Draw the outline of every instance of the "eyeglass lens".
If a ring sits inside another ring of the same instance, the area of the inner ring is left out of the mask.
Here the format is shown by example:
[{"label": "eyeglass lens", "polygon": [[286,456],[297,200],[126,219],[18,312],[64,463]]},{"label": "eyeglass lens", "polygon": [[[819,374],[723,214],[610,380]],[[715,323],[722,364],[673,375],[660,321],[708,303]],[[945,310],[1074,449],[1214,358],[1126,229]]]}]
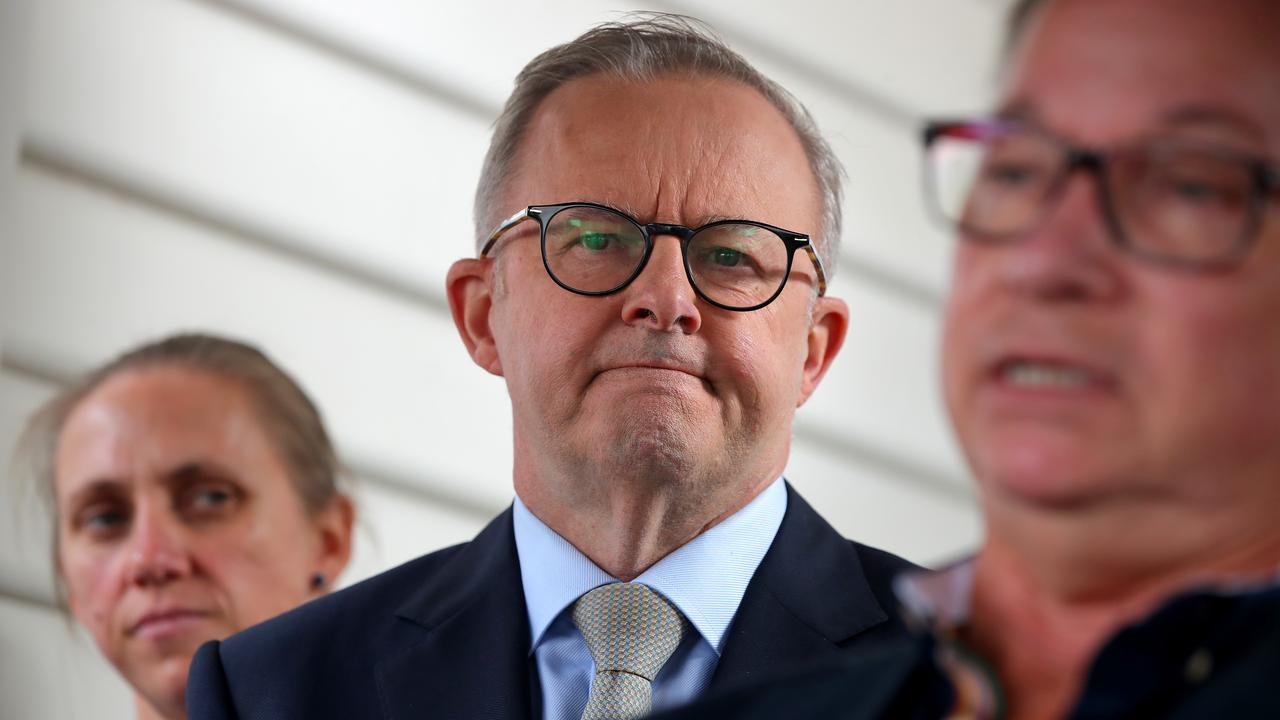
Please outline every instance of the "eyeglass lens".
[{"label": "eyeglass lens", "polygon": [[[606,293],[617,289],[635,276],[645,259],[645,230],[624,215],[602,208],[573,206],[561,210],[545,221],[544,257],[553,276],[563,284],[581,292]],[[698,231],[689,239],[685,255],[690,279],[699,292],[714,302],[731,308],[749,308],[770,300],[786,280],[791,252],[778,235],[767,229],[746,223],[722,223],[708,226]]]},{"label": "eyeglass lens", "polygon": [[[1256,188],[1250,165],[1235,158],[1184,143],[1150,143],[1110,155],[1105,165],[1104,190],[1126,245],[1143,256],[1189,262],[1215,262],[1235,253],[1252,223]],[[1057,141],[1033,131],[984,132],[958,125],[935,139],[930,151],[932,196],[944,215],[966,232],[990,240],[1013,239],[1033,228],[1048,209],[1069,168],[1070,155]]]}]

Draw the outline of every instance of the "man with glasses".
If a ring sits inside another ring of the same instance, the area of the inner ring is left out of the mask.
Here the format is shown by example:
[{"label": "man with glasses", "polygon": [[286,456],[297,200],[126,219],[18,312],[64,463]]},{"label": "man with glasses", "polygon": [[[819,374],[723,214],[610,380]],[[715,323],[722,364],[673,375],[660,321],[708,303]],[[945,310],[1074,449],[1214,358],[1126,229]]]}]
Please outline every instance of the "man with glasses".
[{"label": "man with glasses", "polygon": [[945,399],[981,491],[987,538],[975,558],[936,573],[907,573],[896,583],[904,615],[919,632],[915,641],[688,712],[688,717],[823,718],[1280,718],[1280,456],[1280,42],[1280,4],[1270,0],[1024,0],[1016,5],[1001,103],[994,119],[930,124],[925,134],[931,203],[960,237],[943,345]]},{"label": "man with glasses", "polygon": [[188,695],[192,716],[523,718],[632,718],[689,700],[708,688],[746,683],[766,671],[906,635],[889,611],[890,579],[906,562],[839,537],[783,480],[794,412],[816,388],[844,340],[848,310],[826,292],[839,238],[839,166],[800,104],[694,23],[674,16],[602,26],[539,57],[523,71],[496,127],[477,195],[477,257],[456,262],[446,289],[458,330],[476,364],[505,380],[512,400],[516,501],[472,542],[433,554],[201,652]]}]

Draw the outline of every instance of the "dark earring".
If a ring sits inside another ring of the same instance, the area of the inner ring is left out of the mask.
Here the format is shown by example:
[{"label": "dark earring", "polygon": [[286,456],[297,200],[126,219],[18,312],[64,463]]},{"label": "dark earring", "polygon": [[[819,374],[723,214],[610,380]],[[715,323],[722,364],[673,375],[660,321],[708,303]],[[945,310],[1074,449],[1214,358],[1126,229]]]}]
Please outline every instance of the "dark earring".
[{"label": "dark earring", "polygon": [[325,576],[321,573],[314,573],[311,577],[311,588],[317,590],[322,588],[325,583]]}]

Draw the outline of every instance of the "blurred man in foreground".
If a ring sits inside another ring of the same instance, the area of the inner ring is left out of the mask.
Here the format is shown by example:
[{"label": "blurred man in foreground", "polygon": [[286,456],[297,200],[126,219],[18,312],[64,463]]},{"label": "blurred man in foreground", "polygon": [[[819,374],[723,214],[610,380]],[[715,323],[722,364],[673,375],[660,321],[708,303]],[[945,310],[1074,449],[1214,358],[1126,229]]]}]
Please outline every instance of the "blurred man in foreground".
[{"label": "blurred man in foreground", "polygon": [[995,119],[931,125],[927,133],[933,199],[961,236],[946,323],[943,360],[948,407],[982,492],[987,541],[975,558],[938,573],[908,573],[896,583],[905,616],[921,629],[917,642],[698,709],[688,717],[1205,718],[1280,716],[1280,456],[1280,42],[1280,4],[1270,0],[1030,0],[1017,6],[1002,98]]},{"label": "blurred man in foreground", "polygon": [[906,632],[888,613],[889,579],[905,562],[843,539],[783,482],[794,412],[814,391],[844,340],[848,313],[844,302],[825,296],[839,237],[839,168],[806,113],[792,98],[695,25],[677,17],[600,27],[535,59],[521,74],[496,129],[477,195],[478,257],[454,264],[446,287],[458,330],[476,364],[506,380],[513,407],[515,504],[470,543],[435,553],[221,643],[204,646],[194,669],[188,705],[194,718],[248,717],[631,718],[688,700],[709,687],[745,682],[772,668],[875,644]]}]

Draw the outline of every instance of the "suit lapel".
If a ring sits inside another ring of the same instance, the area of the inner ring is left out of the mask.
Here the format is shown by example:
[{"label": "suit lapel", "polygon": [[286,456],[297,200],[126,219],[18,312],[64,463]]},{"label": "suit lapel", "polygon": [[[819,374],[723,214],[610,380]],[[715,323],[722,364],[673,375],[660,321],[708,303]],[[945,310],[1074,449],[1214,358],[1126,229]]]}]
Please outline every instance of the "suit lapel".
[{"label": "suit lapel", "polygon": [[888,616],[870,588],[855,546],[836,532],[788,485],[788,507],[778,534],[748,586],[731,628],[710,686],[711,690],[747,683],[762,675],[776,674],[780,667],[814,662],[834,656],[856,635],[887,622]]},{"label": "suit lapel", "polygon": [[396,615],[408,638],[406,649],[378,664],[381,700],[387,717],[399,719],[458,718],[531,718],[531,661],[528,653],[529,629],[513,533],[510,509],[497,518],[455,556]]}]

